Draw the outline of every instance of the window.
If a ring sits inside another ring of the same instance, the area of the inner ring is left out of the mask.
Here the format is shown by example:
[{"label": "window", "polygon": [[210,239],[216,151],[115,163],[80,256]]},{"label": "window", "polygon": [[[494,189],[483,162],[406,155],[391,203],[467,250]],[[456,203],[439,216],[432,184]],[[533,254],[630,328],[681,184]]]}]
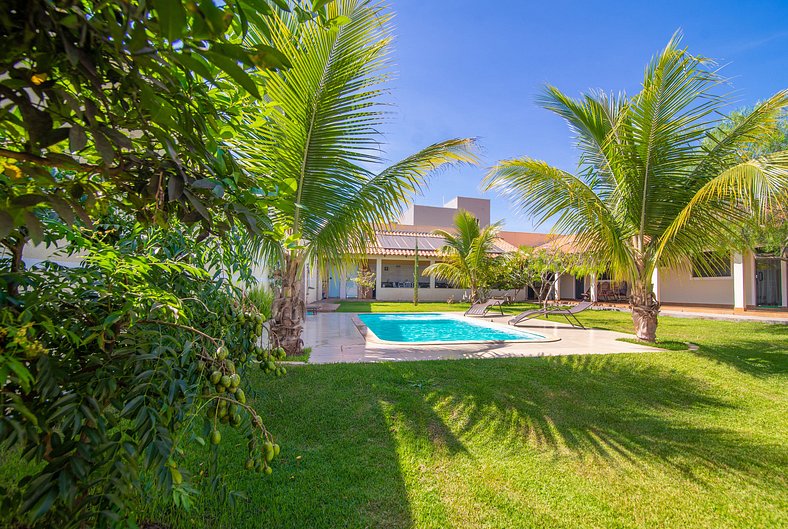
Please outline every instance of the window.
[{"label": "window", "polygon": [[724,278],[731,277],[731,264],[729,256],[713,252],[704,252],[702,257],[693,259],[692,266],[692,278]]},{"label": "window", "polygon": [[[413,288],[414,272],[414,262],[412,261],[383,261],[382,265],[381,282],[381,288]],[[429,262],[419,261],[419,288],[430,288],[430,280],[428,276],[423,276],[423,271],[429,266]]]}]

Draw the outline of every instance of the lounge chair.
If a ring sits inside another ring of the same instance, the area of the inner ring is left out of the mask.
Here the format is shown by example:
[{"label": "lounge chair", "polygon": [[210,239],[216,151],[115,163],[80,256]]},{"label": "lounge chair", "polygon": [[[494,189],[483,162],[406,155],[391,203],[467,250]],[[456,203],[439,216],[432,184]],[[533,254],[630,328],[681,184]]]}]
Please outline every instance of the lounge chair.
[{"label": "lounge chair", "polygon": [[485,302],[478,302],[472,305],[464,314],[466,316],[485,316],[488,311],[493,307],[498,307],[502,315],[504,315],[502,306],[505,300],[497,299],[490,299]]},{"label": "lounge chair", "polygon": [[590,301],[583,301],[568,309],[555,309],[551,310],[545,309],[537,309],[526,311],[517,315],[508,322],[511,325],[516,325],[521,322],[540,316],[548,317],[552,315],[557,315],[564,316],[573,327],[578,327],[585,329],[581,322],[576,317],[577,314],[591,307],[594,303]]}]

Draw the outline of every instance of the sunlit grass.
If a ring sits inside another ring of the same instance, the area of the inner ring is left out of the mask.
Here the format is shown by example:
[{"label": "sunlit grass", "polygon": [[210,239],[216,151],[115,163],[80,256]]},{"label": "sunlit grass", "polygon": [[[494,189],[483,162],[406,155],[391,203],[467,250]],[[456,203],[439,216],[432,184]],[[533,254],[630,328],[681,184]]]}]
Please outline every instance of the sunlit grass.
[{"label": "sunlit grass", "polygon": [[[228,434],[223,442],[222,462],[229,484],[249,497],[234,508],[223,508],[206,492],[190,515],[173,514],[154,507],[147,516],[179,528],[233,527],[331,528],[336,527],[461,528],[566,527],[765,528],[788,526],[788,383],[788,326],[684,319],[663,317],[658,332],[663,341],[699,343],[700,350],[634,354],[574,356],[546,358],[441,361],[374,364],[293,366],[281,380],[251,375],[260,393],[253,401],[284,448],[270,478],[241,471],[244,439]],[[584,324],[618,330],[631,330],[629,314],[588,310],[580,316]]]}]

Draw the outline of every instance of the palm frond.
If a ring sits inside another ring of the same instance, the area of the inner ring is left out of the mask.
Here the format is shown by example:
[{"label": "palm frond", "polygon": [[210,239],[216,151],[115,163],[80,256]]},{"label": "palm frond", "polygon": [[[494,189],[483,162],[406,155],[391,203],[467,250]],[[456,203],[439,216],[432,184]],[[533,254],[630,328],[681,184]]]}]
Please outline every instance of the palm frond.
[{"label": "palm frond", "polygon": [[772,208],[772,204],[779,204],[788,194],[788,151],[782,151],[747,160],[725,170],[715,177],[708,180],[693,196],[676,216],[658,240],[657,257],[669,265],[677,265],[686,255],[696,255],[721,242],[729,242],[736,235],[731,231],[737,222],[742,223],[754,214],[759,215]]},{"label": "palm frond", "polygon": [[326,219],[320,230],[310,236],[310,256],[318,262],[329,262],[333,256],[364,253],[366,243],[374,237],[374,231],[396,220],[404,203],[421,190],[430,175],[448,165],[477,163],[473,140],[454,139],[433,145],[387,168],[378,174],[360,183],[360,188],[336,201],[330,217]]},{"label": "palm frond", "polygon": [[553,232],[574,234],[577,247],[590,254],[598,255],[605,260],[609,259],[613,273],[624,275],[632,274],[632,256],[627,246],[627,241],[632,234],[623,232],[619,221],[600,197],[580,178],[544,162],[527,158],[502,161],[487,174],[483,184],[486,190],[494,190],[508,198],[527,215],[535,216],[537,225],[555,218]]},{"label": "palm frond", "polygon": [[476,163],[473,140],[459,139],[437,143],[379,172],[372,169],[383,165],[380,130],[391,114],[384,100],[390,73],[392,14],[384,4],[363,0],[337,0],[326,5],[329,19],[342,18],[346,23],[327,29],[317,19],[299,23],[296,14],[279,13],[272,24],[270,41],[262,34],[253,35],[258,41],[272,44],[289,58],[293,67],[268,76],[265,84],[266,100],[264,107],[246,109],[246,122],[254,124],[253,131],[237,141],[237,150],[246,154],[242,159],[246,170],[278,183],[269,213],[277,233],[301,238],[303,253],[313,261],[341,266],[374,236],[374,228],[394,220],[406,202],[419,192],[432,171],[451,164]]}]

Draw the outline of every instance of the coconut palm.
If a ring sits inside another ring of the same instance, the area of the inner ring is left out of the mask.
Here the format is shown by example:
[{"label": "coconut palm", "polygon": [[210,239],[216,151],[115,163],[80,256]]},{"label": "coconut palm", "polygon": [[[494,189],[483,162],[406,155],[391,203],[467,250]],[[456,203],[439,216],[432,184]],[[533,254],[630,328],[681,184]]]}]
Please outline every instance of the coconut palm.
[{"label": "coconut palm", "polygon": [[752,113],[732,127],[720,128],[728,98],[718,92],[723,81],[711,62],[680,49],[680,35],[676,34],[646,68],[641,90],[634,97],[593,92],[574,100],[553,87],[547,87],[540,103],[566,120],[575,136],[580,153],[578,169],[574,174],[529,157],[499,162],[486,177],[486,189],[496,189],[540,221],[555,220],[554,232],[575,234],[575,245],[611,268],[611,273],[633,285],[630,302],[637,337],[644,340],[655,341],[659,305],[653,293],[652,275],[658,267],[681,266],[711,250],[731,251],[722,245],[734,238],[732,221],[742,221],[752,209],[762,210],[783,196],[788,186],[788,152],[784,151],[752,157],[744,147],[770,134],[781,109],[788,105],[788,91],[782,91],[759,105]]},{"label": "coconut palm", "polygon": [[454,231],[436,230],[433,233],[442,237],[446,241],[440,252],[443,261],[431,265],[424,270],[423,275],[427,276],[434,275],[438,278],[445,280],[457,287],[470,289],[471,301],[475,302],[479,300],[480,289],[486,286],[487,274],[490,263],[490,254],[494,247],[494,243],[501,226],[500,222],[482,228],[476,217],[467,211],[461,210],[454,217]]},{"label": "coconut palm", "polygon": [[[405,203],[424,185],[426,177],[437,168],[454,163],[476,163],[472,140],[458,139],[437,143],[379,171],[383,156],[378,133],[390,113],[381,101],[389,74],[391,14],[386,7],[361,0],[341,0],[327,4],[325,24],[319,18],[300,23],[294,14],[280,14],[271,29],[270,42],[290,60],[291,67],[265,80],[268,111],[251,134],[237,143],[238,151],[246,153],[245,168],[279,183],[270,211],[272,230],[277,240],[268,237],[257,240],[256,253],[270,262],[275,275],[272,333],[289,354],[298,354],[302,348],[301,333],[305,314],[303,280],[306,265],[343,267],[353,255],[364,254],[366,242],[374,237],[374,230],[396,219]],[[249,115],[246,121],[253,121],[257,116]]]}]

